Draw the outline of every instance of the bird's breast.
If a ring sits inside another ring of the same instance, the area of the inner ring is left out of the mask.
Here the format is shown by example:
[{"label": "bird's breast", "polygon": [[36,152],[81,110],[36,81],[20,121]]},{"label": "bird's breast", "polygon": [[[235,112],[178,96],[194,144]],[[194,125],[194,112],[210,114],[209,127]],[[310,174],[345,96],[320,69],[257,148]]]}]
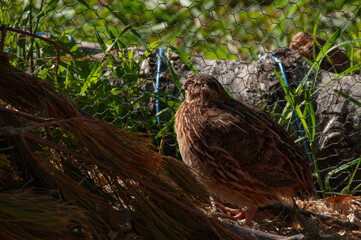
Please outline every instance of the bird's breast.
[{"label": "bird's breast", "polygon": [[183,108],[182,104],[176,114],[175,122],[175,126],[179,148],[183,161],[191,168],[196,171],[202,167],[202,163],[199,157],[203,151],[203,147],[200,147],[200,143],[207,144],[205,140],[204,142],[202,130],[203,132],[200,116],[201,118],[201,112],[196,109],[198,108]]}]

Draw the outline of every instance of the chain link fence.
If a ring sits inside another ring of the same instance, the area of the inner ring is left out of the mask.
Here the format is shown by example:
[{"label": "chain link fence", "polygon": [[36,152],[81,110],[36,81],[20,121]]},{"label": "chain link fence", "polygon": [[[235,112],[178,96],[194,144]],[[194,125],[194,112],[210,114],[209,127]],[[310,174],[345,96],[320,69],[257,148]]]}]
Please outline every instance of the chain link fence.
[{"label": "chain link fence", "polygon": [[292,134],[308,154],[318,189],[325,196],[333,193],[360,194],[361,174],[358,170],[361,152],[360,135],[361,122],[359,101],[361,96],[361,88],[359,75],[361,28],[359,13],[360,4],[355,1],[223,1],[219,0],[203,1],[180,0],[168,1],[103,0],[95,1],[72,0],[62,1],[2,1],[0,18],[2,24],[53,39],[72,53],[59,52],[60,60],[58,68],[54,47],[38,39],[22,34],[8,32],[5,43],[13,65],[52,83],[72,97],[79,107],[95,118],[103,119],[129,131],[154,133],[153,142],[160,152],[179,157],[173,126],[174,115],[183,98],[178,89],[188,75],[196,72],[214,75],[223,83],[233,97],[259,106],[267,111]]}]

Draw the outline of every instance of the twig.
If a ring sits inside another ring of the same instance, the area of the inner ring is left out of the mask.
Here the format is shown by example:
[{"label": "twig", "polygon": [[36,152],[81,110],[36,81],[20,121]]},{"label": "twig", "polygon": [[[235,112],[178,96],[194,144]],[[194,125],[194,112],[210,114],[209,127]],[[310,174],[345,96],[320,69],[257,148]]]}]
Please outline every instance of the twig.
[{"label": "twig", "polygon": [[55,74],[57,77],[58,71],[58,69],[60,61],[60,56],[58,48],[55,48],[56,54],[57,63],[55,67]]},{"label": "twig", "polygon": [[[19,33],[30,36],[36,38],[37,38],[52,44],[58,48],[59,48],[65,52],[73,56],[73,54],[68,50],[53,40],[37,35],[29,32],[17,29],[11,27],[5,26],[5,30],[7,30]],[[3,28],[2,30],[4,31]]]},{"label": "twig", "polygon": [[3,112],[9,113],[17,116],[31,120],[37,122],[47,122],[55,120],[52,118],[41,118],[31,114],[23,112],[10,109],[6,108],[2,106],[0,106],[0,111]]},{"label": "twig", "polygon": [[0,49],[2,53],[3,51],[3,50],[5,34],[7,30],[19,33],[30,36],[34,38],[37,38],[47,42],[54,45],[56,53],[56,60],[57,58],[55,69],[55,75],[57,75],[58,69],[60,62],[60,56],[58,48],[69,54],[72,56],[74,55],[68,50],[53,40],[25,31],[2,25],[1,31],[2,31],[1,41],[0,44]]}]

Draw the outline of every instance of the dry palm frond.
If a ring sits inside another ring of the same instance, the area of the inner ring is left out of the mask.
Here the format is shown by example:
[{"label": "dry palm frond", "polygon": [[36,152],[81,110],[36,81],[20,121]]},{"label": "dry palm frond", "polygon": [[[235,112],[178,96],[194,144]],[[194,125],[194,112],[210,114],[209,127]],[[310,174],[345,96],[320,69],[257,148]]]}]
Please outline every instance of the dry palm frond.
[{"label": "dry palm frond", "polygon": [[[84,219],[84,215],[83,211],[74,205],[66,204],[54,199],[50,196],[51,192],[38,192],[26,191],[22,191],[2,192],[0,195],[0,239],[6,239],[10,240],[15,239],[26,239],[30,240],[41,239],[79,239],[81,236],[81,226]],[[73,231],[78,228],[78,232]]]},{"label": "dry palm frond", "polygon": [[[20,192],[29,188],[53,189],[58,192],[59,201],[49,200],[49,204],[57,204],[61,201],[68,202],[77,209],[81,209],[82,216],[76,224],[66,229],[62,228],[58,232],[80,233],[86,238],[104,239],[116,236],[120,239],[125,238],[130,232],[153,239],[194,239],[200,236],[209,239],[237,239],[236,235],[224,225],[206,215],[202,208],[208,200],[206,193],[183,163],[175,159],[162,156],[151,150],[151,142],[140,135],[124,131],[106,122],[82,117],[76,106],[66,97],[38,78],[19,71],[9,65],[6,54],[2,53],[0,57],[0,106],[0,154],[8,155],[13,167],[19,175],[18,186],[26,184]],[[34,198],[29,198],[29,205],[36,208],[36,201],[31,205]],[[131,222],[131,227],[124,227],[126,222]],[[4,225],[0,225],[0,232],[2,232]],[[79,225],[83,231],[79,232]],[[50,232],[48,238],[52,239]],[[64,218],[67,223],[69,218]]]}]

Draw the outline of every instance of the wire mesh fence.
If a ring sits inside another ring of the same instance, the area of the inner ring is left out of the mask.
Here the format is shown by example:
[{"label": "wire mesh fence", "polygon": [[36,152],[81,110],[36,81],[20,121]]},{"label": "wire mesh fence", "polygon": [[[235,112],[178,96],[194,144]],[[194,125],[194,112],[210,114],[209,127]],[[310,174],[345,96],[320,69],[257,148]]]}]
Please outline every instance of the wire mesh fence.
[{"label": "wire mesh fence", "polygon": [[355,1],[192,1],[188,0],[174,1],[136,1],[132,0],[116,1],[103,0],[97,1],[2,1],[0,18],[2,24],[53,39],[73,54],[59,51],[60,60],[58,68],[55,47],[27,35],[8,32],[5,43],[13,65],[47,80],[72,97],[75,102],[91,116],[108,121],[129,131],[154,133],[153,144],[164,154],[179,157],[173,126],[174,115],[183,98],[178,90],[188,75],[196,72],[214,75],[220,80],[234,98],[257,105],[272,115],[275,120],[285,127],[307,152],[314,172],[314,179],[320,193],[327,195],[336,192],[359,194],[361,190],[361,174],[358,170],[361,152],[360,129],[361,123],[359,102],[361,95],[359,72],[361,34],[359,30],[361,25],[358,11],[361,5]]}]

